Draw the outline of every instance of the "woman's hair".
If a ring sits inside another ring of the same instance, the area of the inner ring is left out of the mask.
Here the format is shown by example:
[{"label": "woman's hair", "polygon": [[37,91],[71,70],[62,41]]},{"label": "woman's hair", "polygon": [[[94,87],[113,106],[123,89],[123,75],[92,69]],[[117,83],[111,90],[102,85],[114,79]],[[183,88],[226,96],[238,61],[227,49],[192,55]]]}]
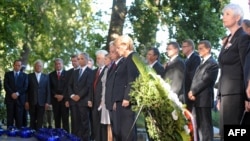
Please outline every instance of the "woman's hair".
[{"label": "woman's hair", "polygon": [[233,4],[231,3],[227,5],[223,8],[222,12],[224,13],[226,10],[230,10],[229,9],[233,11],[235,17],[236,16],[240,16],[240,21],[239,19],[238,25],[241,25],[243,20],[244,14],[243,9],[237,4]]}]

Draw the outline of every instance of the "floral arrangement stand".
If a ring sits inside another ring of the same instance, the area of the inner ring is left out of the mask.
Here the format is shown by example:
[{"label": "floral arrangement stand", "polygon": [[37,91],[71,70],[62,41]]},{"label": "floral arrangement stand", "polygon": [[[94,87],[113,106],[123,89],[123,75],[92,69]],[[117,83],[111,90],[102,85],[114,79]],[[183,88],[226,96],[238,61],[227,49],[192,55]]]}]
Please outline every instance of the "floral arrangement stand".
[{"label": "floral arrangement stand", "polygon": [[133,106],[132,107],[134,111],[141,111],[142,114],[144,114],[146,124],[148,129],[148,133],[151,138],[156,141],[193,141],[192,133],[188,126],[191,121],[187,119],[184,113],[185,107],[180,101],[177,96],[177,94],[173,93],[171,89],[169,84],[158,75],[156,73],[153,69],[149,67],[143,62],[139,56],[133,55],[133,60],[137,67],[140,73],[139,77],[131,84],[132,88],[130,92],[131,102]]}]

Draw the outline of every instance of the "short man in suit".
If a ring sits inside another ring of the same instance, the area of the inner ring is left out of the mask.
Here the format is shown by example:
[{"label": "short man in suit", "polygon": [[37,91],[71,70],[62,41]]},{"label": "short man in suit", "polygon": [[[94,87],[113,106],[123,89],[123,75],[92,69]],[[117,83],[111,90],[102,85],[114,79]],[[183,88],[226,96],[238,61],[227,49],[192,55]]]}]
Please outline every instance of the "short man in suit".
[{"label": "short man in suit", "polygon": [[55,124],[55,128],[61,128],[61,127],[65,130],[69,132],[69,108],[67,104],[66,106],[67,100],[66,96],[67,92],[68,82],[67,77],[67,73],[63,68],[63,61],[61,58],[57,58],[54,60],[55,70],[49,74],[50,80],[51,98],[51,102],[53,109],[54,120]]},{"label": "short man in suit", "polygon": [[25,106],[26,110],[29,110],[30,118],[30,127],[33,129],[37,130],[40,128],[42,128],[43,123],[43,119],[45,111],[49,106],[50,102],[50,91],[49,76],[46,74],[42,73],[43,67],[43,63],[41,60],[37,60],[34,65],[34,70],[35,72],[29,74],[28,77],[29,85],[28,85],[26,101]]},{"label": "short man in suit", "polygon": [[123,35],[117,38],[114,42],[114,44],[119,55],[123,57],[125,59],[118,69],[117,67],[115,76],[113,92],[114,106],[114,110],[113,110],[116,114],[117,122],[113,124],[117,124],[117,127],[121,127],[118,130],[118,140],[121,141],[135,141],[136,139],[137,134],[136,129],[136,125],[132,125],[135,119],[135,114],[133,110],[131,108],[130,95],[129,95],[131,88],[131,83],[135,81],[135,79],[139,76],[139,72],[135,64],[132,59],[133,56],[138,54],[134,51],[133,41],[129,36]]},{"label": "short man in suit", "polygon": [[160,53],[158,49],[156,48],[150,48],[147,53],[146,57],[148,65],[153,68],[156,72],[156,73],[162,77],[163,77],[164,73],[164,68],[160,62],[159,61]]},{"label": "short man in suit", "polygon": [[165,71],[164,78],[167,82],[170,81],[170,85],[173,92],[177,94],[180,100],[180,101],[184,103],[184,92],[185,94],[184,88],[185,82],[184,84],[185,76],[184,78],[185,72],[185,65],[183,60],[179,56],[179,52],[180,48],[178,43],[176,42],[171,42],[167,44],[166,52],[167,56],[171,59],[170,60],[167,64],[165,68]]},{"label": "short man in suit", "polygon": [[72,74],[72,79],[70,79],[70,82],[68,88],[68,92],[70,99],[69,101],[71,117],[72,134],[73,134],[81,138],[81,141],[89,141],[90,137],[90,133],[89,122],[90,121],[89,116],[89,108],[92,107],[91,90],[91,89],[93,82],[93,70],[90,69],[87,65],[88,60],[89,56],[87,53],[80,53],[78,56],[78,60],[80,67],[79,69],[75,70]]},{"label": "short man in suit", "polygon": [[102,84],[101,79],[104,73],[105,63],[104,64],[105,58],[105,56],[109,53],[105,50],[97,50],[95,54],[96,56],[96,63],[97,67],[94,71],[95,77],[94,75],[93,88],[93,95],[92,93],[93,101],[93,106],[91,112],[92,121],[91,121],[93,136],[95,141],[106,141],[107,139],[107,126],[100,123],[101,117],[101,112],[99,108],[101,103],[102,91]]},{"label": "short man in suit", "polygon": [[188,100],[188,92],[189,92],[193,77],[197,68],[200,64],[201,59],[197,52],[195,52],[195,47],[194,43],[191,39],[187,39],[182,42],[182,51],[185,56],[186,56],[185,63],[186,70],[185,71],[185,88],[184,101],[187,107],[187,108],[190,112],[192,111],[193,103],[189,98]]},{"label": "short man in suit", "polygon": [[19,60],[15,60],[13,66],[14,67],[13,71],[6,72],[4,78],[4,88],[6,92],[5,99],[6,108],[7,112],[7,128],[14,125],[18,128],[21,128],[23,124],[23,114],[25,101],[26,93],[28,86],[28,75],[25,73],[20,71],[22,64],[23,63]]},{"label": "short man in suit", "polygon": [[217,78],[219,66],[211,54],[211,45],[209,41],[205,40],[204,41],[200,41],[198,45],[198,50],[199,54],[203,60],[197,69],[194,76],[191,86],[190,90],[188,93],[188,98],[193,101],[194,101],[194,106],[192,112],[197,124],[197,131],[198,139],[201,141],[212,141],[213,139],[213,132],[212,115],[211,111],[212,111],[214,96],[214,88],[215,82]]},{"label": "short man in suit", "polygon": [[113,138],[116,140],[119,140],[118,134],[119,130],[117,129],[121,128],[118,126],[117,128],[117,124],[114,124],[114,122],[117,123],[117,119],[115,112],[112,110],[115,110],[115,102],[113,94],[113,90],[115,86],[114,82],[116,75],[116,71],[120,66],[123,62],[123,57],[120,56],[116,50],[116,48],[113,41],[111,41],[109,45],[109,53],[112,63],[110,68],[108,72],[106,83],[105,101],[106,107],[110,112],[111,124]]}]

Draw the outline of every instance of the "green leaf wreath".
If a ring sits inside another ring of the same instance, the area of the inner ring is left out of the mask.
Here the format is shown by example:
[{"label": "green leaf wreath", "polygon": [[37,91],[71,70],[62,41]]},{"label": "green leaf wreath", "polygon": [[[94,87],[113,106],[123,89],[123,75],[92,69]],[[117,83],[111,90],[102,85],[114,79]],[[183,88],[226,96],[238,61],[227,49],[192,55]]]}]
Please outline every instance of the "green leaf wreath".
[{"label": "green leaf wreath", "polygon": [[189,130],[187,125],[188,121],[184,115],[184,111],[183,104],[179,100],[176,94],[170,90],[170,85],[166,82],[158,75],[156,74],[154,70],[146,66],[144,62],[138,56],[134,55],[133,59],[141,75],[132,83],[132,89],[130,93],[132,103],[136,103],[132,107],[135,112],[142,108],[142,113],[144,114],[145,120],[148,130],[149,136],[153,139],[157,141],[189,141],[191,137],[190,136]]}]

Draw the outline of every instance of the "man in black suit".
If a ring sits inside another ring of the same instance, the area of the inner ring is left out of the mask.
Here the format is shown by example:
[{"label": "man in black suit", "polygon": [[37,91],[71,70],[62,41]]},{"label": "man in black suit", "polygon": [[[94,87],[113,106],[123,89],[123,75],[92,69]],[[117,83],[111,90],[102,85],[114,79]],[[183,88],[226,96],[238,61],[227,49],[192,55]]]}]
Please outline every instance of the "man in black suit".
[{"label": "man in black suit", "polygon": [[217,78],[219,66],[211,54],[211,45],[209,41],[205,40],[204,41],[200,41],[198,45],[198,52],[202,59],[202,61],[195,73],[191,86],[190,90],[188,93],[188,98],[193,101],[194,101],[194,106],[192,110],[192,113],[194,117],[197,124],[197,131],[198,139],[201,141],[212,141],[213,139],[213,132],[212,115],[211,111],[212,111],[214,96],[214,88],[215,82]]},{"label": "man in black suit", "polygon": [[130,95],[129,95],[131,88],[131,83],[139,76],[139,72],[135,64],[132,59],[133,56],[137,54],[134,51],[133,40],[128,36],[122,35],[124,36],[119,36],[114,42],[117,51],[120,56],[124,57],[124,61],[116,71],[114,82],[113,90],[113,94],[112,94],[114,101],[114,106],[113,110],[116,114],[117,122],[113,123],[118,125],[115,127],[120,127],[118,130],[118,140],[121,141],[132,141],[136,140],[137,133],[136,130],[136,125],[132,126],[135,119],[135,114],[133,110],[131,108]]},{"label": "man in black suit", "polygon": [[20,71],[22,64],[23,63],[19,60],[15,60],[13,65],[14,69],[13,71],[6,72],[4,78],[4,88],[6,92],[5,99],[6,108],[7,112],[7,128],[14,125],[18,128],[21,128],[23,124],[23,115],[25,100],[26,95],[26,91],[28,87],[28,77],[26,73]]},{"label": "man in black suit", "polygon": [[94,71],[95,76],[94,77],[92,94],[93,100],[93,106],[91,112],[91,117],[92,117],[91,121],[93,136],[95,141],[106,141],[107,139],[107,126],[105,125],[101,125],[100,121],[101,119],[101,112],[99,108],[101,103],[102,91],[102,84],[101,79],[104,73],[105,63],[104,65],[105,55],[109,54],[108,53],[106,50],[99,50],[95,52],[96,58],[96,63],[97,67]]},{"label": "man in black suit", "polygon": [[43,119],[45,111],[45,109],[47,109],[50,103],[50,93],[49,76],[46,74],[42,73],[43,67],[43,63],[41,60],[37,60],[34,65],[34,70],[35,72],[28,75],[28,79],[29,83],[27,91],[27,94],[25,106],[26,110],[29,110],[30,118],[30,127],[33,129],[37,130],[40,128],[42,128],[43,123]]},{"label": "man in black suit", "polygon": [[156,72],[156,73],[162,77],[163,77],[164,73],[164,68],[160,62],[159,61],[160,53],[158,49],[156,48],[150,48],[147,53],[146,57],[148,65],[153,68]]},{"label": "man in black suit", "polygon": [[184,87],[184,81],[185,65],[183,60],[178,56],[180,48],[178,43],[176,42],[172,42],[168,43],[166,50],[167,55],[170,59],[165,68],[165,73],[164,78],[167,82],[170,81],[170,85],[173,92],[177,94],[180,100],[180,101],[184,103],[184,92],[185,94]]},{"label": "man in black suit", "polygon": [[63,68],[63,61],[61,58],[57,58],[54,60],[55,70],[49,74],[50,80],[51,98],[51,102],[53,109],[54,120],[55,124],[55,128],[62,128],[69,132],[69,108],[67,104],[66,106],[67,100],[66,96],[68,83],[67,76],[67,74],[65,70]]},{"label": "man in black suit", "polygon": [[187,108],[190,112],[192,111],[193,103],[188,97],[188,92],[189,92],[193,77],[197,68],[200,64],[201,59],[197,52],[195,52],[195,47],[194,43],[191,39],[187,39],[182,42],[182,51],[185,56],[186,56],[185,63],[186,70],[185,71],[185,88],[184,101],[187,107]]},{"label": "man in black suit", "polygon": [[89,56],[87,53],[81,53],[78,55],[78,59],[80,67],[80,68],[73,72],[72,77],[72,79],[70,79],[69,87],[68,88],[68,92],[70,99],[69,101],[71,117],[72,134],[73,134],[81,138],[81,141],[89,141],[90,137],[89,120],[89,107],[92,107],[91,90],[92,85],[93,81],[93,72],[87,65],[88,60]]},{"label": "man in black suit", "polygon": [[113,124],[118,122],[117,121],[116,112],[112,111],[116,109],[115,108],[114,104],[115,102],[113,94],[113,90],[115,86],[114,79],[115,81],[116,74],[116,70],[119,68],[123,61],[123,57],[120,57],[120,56],[116,50],[116,46],[115,48],[114,43],[112,40],[109,45],[109,53],[112,63],[112,64],[108,72],[106,83],[106,87],[105,100],[106,107],[110,112],[110,116],[112,132],[113,138],[116,140],[121,140],[118,135],[119,129],[121,128],[117,125],[119,124]]}]

